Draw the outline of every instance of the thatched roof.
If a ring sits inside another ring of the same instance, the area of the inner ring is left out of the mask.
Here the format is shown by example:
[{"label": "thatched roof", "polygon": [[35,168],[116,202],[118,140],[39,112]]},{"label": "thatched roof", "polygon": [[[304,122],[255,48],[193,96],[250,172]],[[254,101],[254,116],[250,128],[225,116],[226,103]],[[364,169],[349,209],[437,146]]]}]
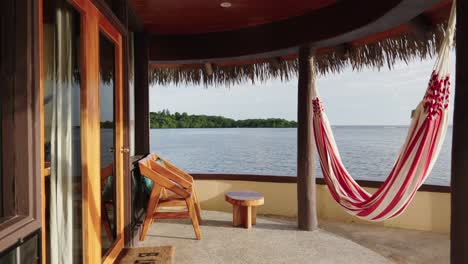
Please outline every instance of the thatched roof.
[{"label": "thatched roof", "polygon": [[[348,67],[358,70],[365,68],[374,68],[391,67],[398,61],[408,62],[414,59],[421,59],[432,57],[436,52],[444,35],[445,24],[436,24],[424,37],[410,32],[389,37],[365,44],[349,44],[345,46],[317,50],[316,57],[316,65],[320,74],[337,73]],[[171,67],[156,65],[150,66],[150,82],[154,84],[165,85],[169,84],[182,85],[228,86],[248,82],[264,82],[270,79],[278,79],[286,81],[297,76],[298,72],[298,64],[297,55],[292,54],[285,57],[262,60],[252,63],[229,65],[229,63],[212,63],[212,73],[208,73],[203,64],[195,65],[180,65]]]}]

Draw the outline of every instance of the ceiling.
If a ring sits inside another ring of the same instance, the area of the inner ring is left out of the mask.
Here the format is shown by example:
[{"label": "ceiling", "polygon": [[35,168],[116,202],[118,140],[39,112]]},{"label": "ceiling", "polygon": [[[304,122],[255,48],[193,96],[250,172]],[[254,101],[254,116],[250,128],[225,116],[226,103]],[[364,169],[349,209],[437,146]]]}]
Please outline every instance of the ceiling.
[{"label": "ceiling", "polygon": [[[155,34],[188,34],[216,32],[234,30],[262,25],[283,20],[288,18],[300,16],[315,10],[329,6],[337,2],[337,0],[130,0],[129,2],[137,16],[148,32]],[[221,6],[221,4],[228,2],[231,6],[227,8]]]},{"label": "ceiling", "polygon": [[312,44],[318,52],[327,52],[337,49],[348,49],[407,34],[415,34],[422,38],[434,27],[447,19],[452,0],[285,0],[129,0],[133,18],[138,26],[138,30],[143,30],[150,40],[149,54],[151,63],[163,65],[198,64],[207,62],[244,61],[254,59],[267,59],[277,57],[295,57],[299,46]]}]

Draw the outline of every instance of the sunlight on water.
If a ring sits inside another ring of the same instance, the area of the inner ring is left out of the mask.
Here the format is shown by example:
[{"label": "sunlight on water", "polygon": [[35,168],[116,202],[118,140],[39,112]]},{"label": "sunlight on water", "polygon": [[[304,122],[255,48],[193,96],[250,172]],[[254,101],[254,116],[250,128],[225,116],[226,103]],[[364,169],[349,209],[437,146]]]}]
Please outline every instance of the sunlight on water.
[{"label": "sunlight on water", "polygon": [[[296,128],[281,129],[261,128],[235,128],[233,129],[151,129],[151,151],[158,153],[187,171],[193,173],[221,173],[296,176]],[[355,179],[378,180],[382,181],[386,178],[390,171],[407,133],[407,127],[378,127],[338,126],[333,128],[342,159],[348,170]],[[440,156],[426,182],[427,184],[444,185],[450,185],[450,165],[452,130],[450,126]],[[318,175],[322,178],[320,169],[318,169]]]}]

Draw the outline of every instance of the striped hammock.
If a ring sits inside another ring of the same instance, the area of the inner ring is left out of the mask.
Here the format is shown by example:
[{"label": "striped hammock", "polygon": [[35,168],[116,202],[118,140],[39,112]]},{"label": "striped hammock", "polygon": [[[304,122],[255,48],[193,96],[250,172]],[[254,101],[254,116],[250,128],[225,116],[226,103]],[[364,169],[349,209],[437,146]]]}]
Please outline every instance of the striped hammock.
[{"label": "striped hammock", "polygon": [[317,91],[313,90],[313,131],[323,174],[326,183],[335,201],[339,203],[347,212],[360,218],[371,221],[381,221],[393,218],[401,214],[407,207],[419,188],[423,184],[430,172],[438,156],[445,137],[448,122],[449,102],[449,67],[450,51],[454,35],[455,15],[455,2],[452,9],[444,39],[439,51],[435,66],[426,91],[424,97],[415,110],[406,140],[389,175],[378,190],[372,194],[368,193],[365,189],[358,185],[345,168],[342,161],[327,117]]}]

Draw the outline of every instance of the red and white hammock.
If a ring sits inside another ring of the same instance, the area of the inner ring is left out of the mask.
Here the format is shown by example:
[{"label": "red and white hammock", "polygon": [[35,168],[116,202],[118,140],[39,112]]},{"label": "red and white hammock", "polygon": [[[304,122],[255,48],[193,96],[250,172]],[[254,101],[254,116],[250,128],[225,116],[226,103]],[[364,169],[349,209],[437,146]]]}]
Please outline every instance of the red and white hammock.
[{"label": "red and white hammock", "polygon": [[327,117],[317,91],[313,90],[313,130],[322,170],[325,181],[335,201],[339,203],[347,212],[360,218],[371,221],[380,221],[396,217],[402,213],[408,205],[429,174],[438,156],[445,137],[448,122],[449,102],[449,67],[450,51],[454,35],[455,15],[455,5],[454,3],[443,42],[439,50],[437,60],[424,97],[415,110],[406,140],[388,177],[377,191],[373,194],[368,193],[365,189],[358,185],[344,167]]}]

